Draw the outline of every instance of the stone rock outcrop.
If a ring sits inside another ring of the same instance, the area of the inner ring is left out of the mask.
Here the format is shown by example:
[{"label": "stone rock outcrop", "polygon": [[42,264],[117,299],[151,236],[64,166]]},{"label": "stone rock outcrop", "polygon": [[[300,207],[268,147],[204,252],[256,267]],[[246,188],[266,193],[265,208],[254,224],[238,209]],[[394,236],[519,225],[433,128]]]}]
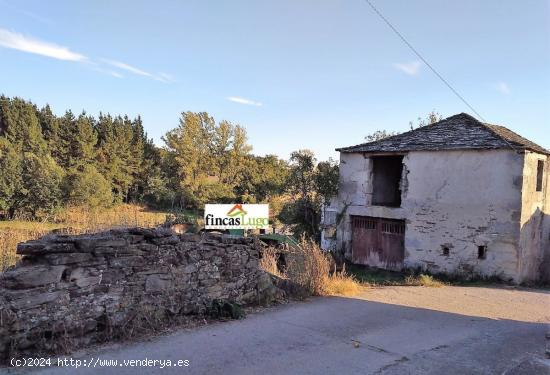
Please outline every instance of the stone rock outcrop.
[{"label": "stone rock outcrop", "polygon": [[213,300],[224,300],[242,304],[263,303],[280,293],[273,285],[270,276],[258,268],[259,245],[251,238],[216,235],[177,234],[166,228],[148,229],[134,228],[116,230],[88,235],[53,235],[19,244],[17,253],[24,256],[19,264],[0,275],[0,361],[7,359],[13,353],[25,353],[54,352],[68,346],[73,348],[104,340],[125,329],[145,311],[158,317],[205,313]]}]

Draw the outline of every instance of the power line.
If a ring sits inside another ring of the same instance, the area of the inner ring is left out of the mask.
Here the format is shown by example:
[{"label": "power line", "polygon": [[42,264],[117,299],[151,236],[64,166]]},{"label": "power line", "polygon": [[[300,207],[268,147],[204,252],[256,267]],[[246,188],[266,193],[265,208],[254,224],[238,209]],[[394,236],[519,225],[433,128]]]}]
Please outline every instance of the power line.
[{"label": "power line", "polygon": [[470,109],[476,114],[478,118],[485,122],[487,121],[456,91],[443,77],[406,39],[380,12],[371,2],[370,0],[364,0],[373,10],[393,31],[428,67],[457,97]]}]

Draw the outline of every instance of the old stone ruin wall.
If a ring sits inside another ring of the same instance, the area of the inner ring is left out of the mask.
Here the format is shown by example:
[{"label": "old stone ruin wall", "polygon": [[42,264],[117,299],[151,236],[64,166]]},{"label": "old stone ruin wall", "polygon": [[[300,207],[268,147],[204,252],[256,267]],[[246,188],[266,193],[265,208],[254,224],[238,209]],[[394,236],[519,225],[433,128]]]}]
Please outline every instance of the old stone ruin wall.
[{"label": "old stone ruin wall", "polygon": [[38,240],[19,244],[18,251],[23,257],[19,264],[0,275],[0,363],[14,354],[33,354],[63,350],[67,347],[74,348],[97,342],[124,330],[145,311],[156,316],[165,317],[204,313],[214,300],[229,301],[244,304],[257,303],[273,297],[276,292],[269,276],[258,268],[259,246],[254,239],[210,234],[198,235],[176,234],[166,228],[150,229],[134,228],[81,236],[51,235]]}]

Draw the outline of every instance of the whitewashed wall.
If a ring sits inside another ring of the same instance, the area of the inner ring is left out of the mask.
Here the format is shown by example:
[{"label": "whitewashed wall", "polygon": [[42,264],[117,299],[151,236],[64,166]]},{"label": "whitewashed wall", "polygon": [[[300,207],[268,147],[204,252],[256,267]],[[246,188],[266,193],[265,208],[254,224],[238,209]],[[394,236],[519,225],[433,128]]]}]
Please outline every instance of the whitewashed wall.
[{"label": "whitewashed wall", "polygon": [[[527,152],[525,156],[522,189],[522,212],[520,224],[521,230],[519,253],[519,257],[521,276],[522,280],[531,281],[537,279],[540,273],[544,271],[541,267],[543,263],[545,252],[550,252],[550,246],[549,239],[550,235],[548,227],[550,224],[550,212],[546,202],[550,202],[548,187],[547,183],[548,179],[548,163],[546,155],[531,152]],[[541,160],[545,162],[543,188],[541,192],[536,192],[537,168],[537,160]]]}]

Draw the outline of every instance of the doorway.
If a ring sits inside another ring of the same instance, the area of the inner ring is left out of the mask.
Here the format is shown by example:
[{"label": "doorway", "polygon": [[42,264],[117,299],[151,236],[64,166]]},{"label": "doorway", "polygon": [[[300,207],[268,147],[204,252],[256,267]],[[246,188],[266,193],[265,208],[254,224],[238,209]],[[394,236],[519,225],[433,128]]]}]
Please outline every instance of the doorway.
[{"label": "doorway", "polygon": [[361,216],[352,216],[352,263],[366,265],[390,270],[399,271],[403,269],[404,253],[405,221],[375,217]]}]

